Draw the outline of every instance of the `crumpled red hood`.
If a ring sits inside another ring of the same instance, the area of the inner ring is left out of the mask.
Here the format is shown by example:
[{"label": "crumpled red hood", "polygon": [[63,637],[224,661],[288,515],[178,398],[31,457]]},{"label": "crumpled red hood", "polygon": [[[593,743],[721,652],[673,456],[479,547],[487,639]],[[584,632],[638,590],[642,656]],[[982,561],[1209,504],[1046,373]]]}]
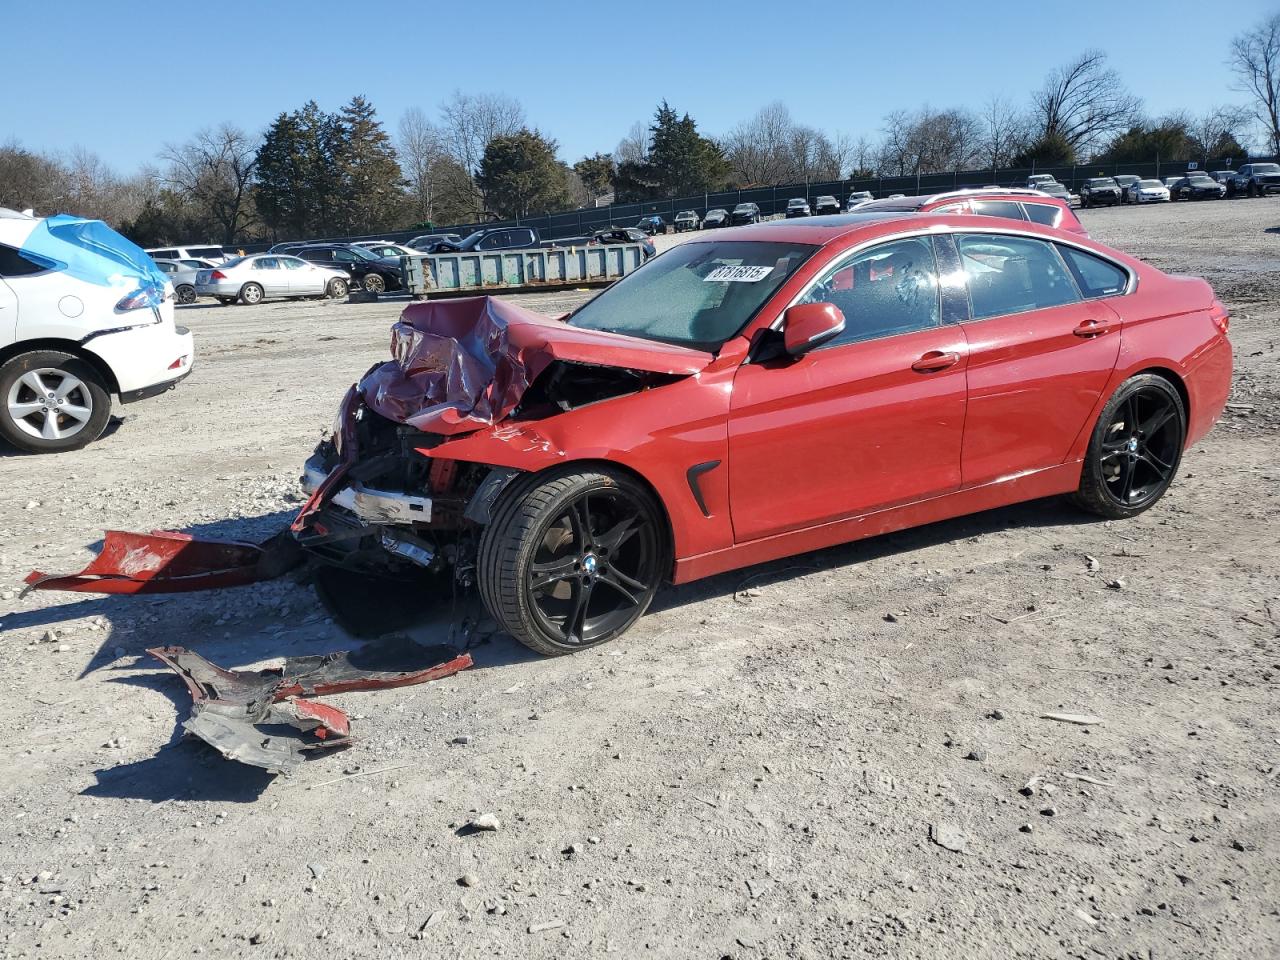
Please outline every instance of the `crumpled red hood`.
[{"label": "crumpled red hood", "polygon": [[477,297],[410,304],[392,328],[392,360],[371,370],[358,385],[366,404],[380,415],[430,433],[452,435],[473,431],[501,421],[515,408],[526,390],[554,360],[678,375],[697,374],[714,359],[709,353],[617,334],[579,329],[493,297]]}]

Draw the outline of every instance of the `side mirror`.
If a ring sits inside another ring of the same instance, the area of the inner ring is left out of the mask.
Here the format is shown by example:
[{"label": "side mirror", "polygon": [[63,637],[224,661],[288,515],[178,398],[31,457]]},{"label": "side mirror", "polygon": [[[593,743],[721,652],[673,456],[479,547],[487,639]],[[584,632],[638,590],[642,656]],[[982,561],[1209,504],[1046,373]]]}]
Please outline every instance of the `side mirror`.
[{"label": "side mirror", "polygon": [[799,357],[838,336],[845,328],[845,317],[838,307],[830,303],[810,303],[791,306],[784,315],[783,324],[784,343],[787,354],[793,357]]}]

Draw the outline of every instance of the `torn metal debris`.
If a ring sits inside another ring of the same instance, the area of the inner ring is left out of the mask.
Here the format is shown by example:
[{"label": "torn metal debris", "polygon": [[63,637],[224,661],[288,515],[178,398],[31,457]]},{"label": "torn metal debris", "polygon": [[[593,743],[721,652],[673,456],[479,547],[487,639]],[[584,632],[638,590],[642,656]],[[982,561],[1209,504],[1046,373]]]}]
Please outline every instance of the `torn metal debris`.
[{"label": "torn metal debris", "polygon": [[289,773],[311,752],[351,745],[350,720],[342,710],[324,703],[300,698],[333,693],[392,688],[421,683],[452,675],[473,665],[471,656],[442,646],[427,647],[401,636],[370,643],[357,650],[285,659],[283,666],[255,671],[227,670],[180,646],[148,649],[184,680],[194,700],[191,715],[182,725],[186,731],[211,745],[227,758],[279,773]]},{"label": "torn metal debris", "polygon": [[170,531],[155,531],[149,534],[118,531],[106,531],[101,552],[79,574],[61,575],[33,571],[25,578],[26,590],[56,590],[113,594],[162,593],[192,591],[242,585],[278,577],[299,563],[303,557],[295,541],[286,533],[276,535],[261,544],[233,541],[200,540],[188,534]]}]

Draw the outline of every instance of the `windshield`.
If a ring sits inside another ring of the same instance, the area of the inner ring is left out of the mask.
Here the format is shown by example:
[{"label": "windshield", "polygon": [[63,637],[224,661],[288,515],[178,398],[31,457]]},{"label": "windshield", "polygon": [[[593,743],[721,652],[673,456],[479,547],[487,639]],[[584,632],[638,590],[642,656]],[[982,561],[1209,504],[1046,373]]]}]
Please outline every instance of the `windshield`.
[{"label": "windshield", "polygon": [[1152,189],[1162,187],[1163,185],[1160,181],[1148,179],[1149,180],[1142,180],[1137,184],[1141,188],[1148,188]]},{"label": "windshield", "polygon": [[578,309],[567,321],[571,326],[623,334],[715,352],[726,341],[741,331],[774,292],[818,248],[814,245],[773,242],[690,242],[673,248],[621,280]]},{"label": "windshield", "polygon": [[1280,165],[1273,163],[1259,163],[1253,165],[1252,169],[1254,173],[1264,173],[1268,174],[1273,173],[1280,172]]},{"label": "windshield", "polygon": [[735,212],[746,212],[750,211],[754,207],[750,204],[741,204],[735,207]]},{"label": "windshield", "polygon": [[1088,181],[1089,186],[1094,187],[1116,186],[1115,182],[1109,178],[1095,178]]}]

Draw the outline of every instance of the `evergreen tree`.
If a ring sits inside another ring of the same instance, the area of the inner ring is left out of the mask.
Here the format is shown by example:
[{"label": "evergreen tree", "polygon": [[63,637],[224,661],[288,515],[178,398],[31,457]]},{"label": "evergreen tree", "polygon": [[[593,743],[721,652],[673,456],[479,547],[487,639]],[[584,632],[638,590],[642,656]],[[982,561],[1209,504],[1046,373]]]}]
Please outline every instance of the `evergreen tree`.
[{"label": "evergreen tree", "polygon": [[556,159],[557,143],[525,127],[512,135],[493,138],[486,147],[476,176],[476,183],[484,194],[489,208],[504,218],[518,217],[567,207],[571,202],[566,167]]},{"label": "evergreen tree", "polygon": [[334,170],[338,179],[337,206],[338,225],[342,233],[359,234],[380,232],[394,228],[401,220],[405,207],[404,179],[391,139],[376,116],[375,108],[362,96],[357,95],[334,117]]},{"label": "evergreen tree", "polygon": [[665,100],[657,109],[651,128],[649,148],[644,160],[623,162],[619,165],[615,182],[618,200],[638,200],[668,198],[720,189],[727,185],[730,175],[730,166],[718,145],[697,132],[696,124],[687,113],[681,116]]},{"label": "evergreen tree", "polygon": [[339,129],[335,118],[323,112],[314,101],[309,101],[300,111],[280,114],[268,129],[257,155],[258,182],[254,195],[262,220],[275,234],[299,238],[326,234],[334,229],[341,188],[336,162]]}]

